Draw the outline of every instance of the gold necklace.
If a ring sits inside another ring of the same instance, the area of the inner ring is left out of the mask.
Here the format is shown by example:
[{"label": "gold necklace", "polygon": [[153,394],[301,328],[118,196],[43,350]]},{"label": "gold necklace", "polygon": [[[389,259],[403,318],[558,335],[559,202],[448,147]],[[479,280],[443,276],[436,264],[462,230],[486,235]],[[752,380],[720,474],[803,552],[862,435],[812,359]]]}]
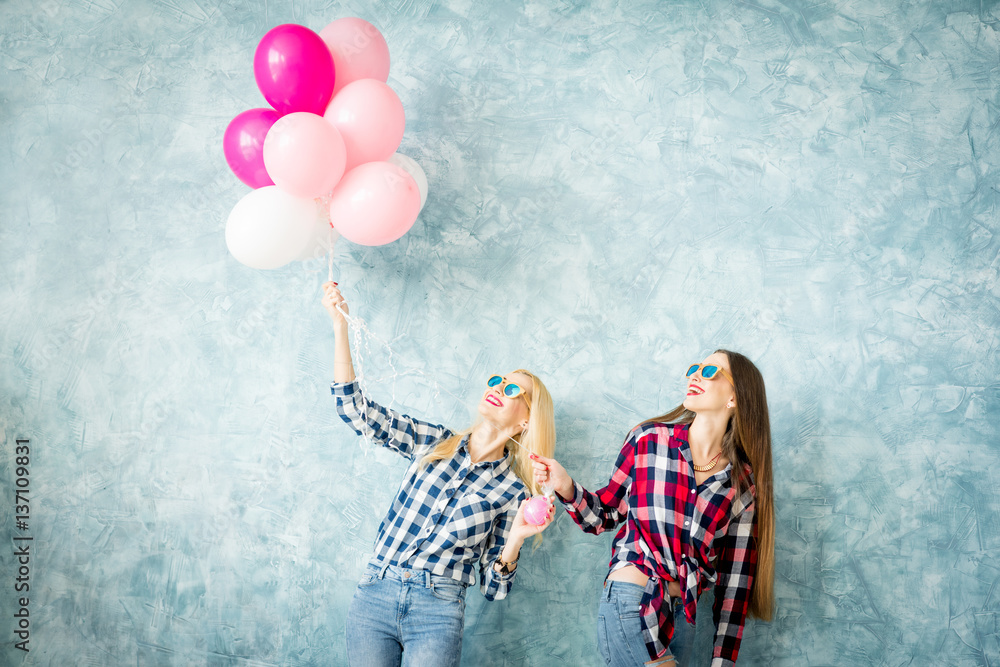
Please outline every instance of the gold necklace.
[{"label": "gold necklace", "polygon": [[696,472],[706,472],[711,470],[715,468],[721,456],[721,449],[718,454],[713,458],[709,464],[701,466],[694,464],[692,455],[692,466]]}]

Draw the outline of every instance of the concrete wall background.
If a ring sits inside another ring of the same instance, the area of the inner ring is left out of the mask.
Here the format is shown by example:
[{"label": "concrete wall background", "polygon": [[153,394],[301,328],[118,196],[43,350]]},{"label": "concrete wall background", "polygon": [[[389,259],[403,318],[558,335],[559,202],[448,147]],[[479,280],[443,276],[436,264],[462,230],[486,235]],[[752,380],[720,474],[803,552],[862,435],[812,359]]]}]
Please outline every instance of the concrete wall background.
[{"label": "concrete wall background", "polygon": [[[684,366],[722,345],[748,354],[766,375],[775,440],[778,616],[772,624],[749,623],[740,662],[750,665],[1000,665],[1000,477],[998,473],[998,104],[1000,49],[997,3],[830,0],[816,2],[362,2],[79,0],[18,3],[0,1],[0,337],[0,423],[6,442],[0,465],[0,523],[11,545],[0,550],[1,663],[30,665],[343,665],[343,616],[403,462],[364,445],[337,420],[327,386],[332,374],[332,333],[319,301],[325,262],[300,263],[272,272],[248,270],[229,256],[222,231],[229,211],[247,190],[227,169],[220,144],[230,118],[264,102],[252,79],[252,51],[269,27],[291,21],[319,29],[341,16],[362,16],[384,32],[393,58],[389,80],[408,112],[402,151],[418,160],[430,178],[430,200],[411,232],[380,249],[338,244],[335,271],[354,309],[394,353],[374,344],[363,354],[374,399],[462,428],[486,375],[524,365],[543,376],[556,399],[560,459],[590,488],[603,484],[628,427],[679,402]],[[466,665],[598,665],[594,618],[611,538],[585,536],[564,516],[525,560],[513,596],[497,604],[469,595],[464,653]],[[31,652],[13,647],[15,438],[31,439]],[[709,600],[703,601],[699,640],[710,642]]]}]

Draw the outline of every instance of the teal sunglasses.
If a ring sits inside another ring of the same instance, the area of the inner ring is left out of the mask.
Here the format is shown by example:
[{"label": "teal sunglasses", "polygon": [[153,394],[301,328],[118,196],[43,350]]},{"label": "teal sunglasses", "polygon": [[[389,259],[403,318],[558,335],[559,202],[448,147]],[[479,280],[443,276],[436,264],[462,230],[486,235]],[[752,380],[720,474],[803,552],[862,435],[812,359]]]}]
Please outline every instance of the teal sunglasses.
[{"label": "teal sunglasses", "polygon": [[690,378],[700,370],[701,377],[707,380],[712,380],[720,373],[727,378],[732,385],[735,386],[732,376],[725,370],[715,365],[692,364],[688,369],[686,373],[686,377]]},{"label": "teal sunglasses", "polygon": [[500,393],[509,398],[514,398],[520,396],[527,401],[523,388],[519,385],[515,383],[505,381],[505,378],[499,375],[492,375],[487,381],[487,386],[491,388],[503,385]]}]

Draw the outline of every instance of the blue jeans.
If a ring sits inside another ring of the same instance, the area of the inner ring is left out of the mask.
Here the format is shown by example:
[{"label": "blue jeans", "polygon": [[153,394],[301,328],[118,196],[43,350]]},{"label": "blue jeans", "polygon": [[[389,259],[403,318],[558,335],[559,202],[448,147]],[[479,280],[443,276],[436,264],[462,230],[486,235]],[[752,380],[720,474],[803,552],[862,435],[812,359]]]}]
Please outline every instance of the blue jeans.
[{"label": "blue jeans", "polygon": [[[598,611],[598,647],[608,667],[639,667],[651,661],[642,632],[640,612],[640,603],[645,588],[635,584],[617,581],[606,581]],[[672,597],[668,603],[674,614],[675,626],[674,634],[668,646],[668,652],[658,661],[666,661],[669,656],[673,657],[677,667],[688,667],[695,637],[694,628],[686,620],[681,599]]]},{"label": "blue jeans", "polygon": [[465,585],[450,578],[431,574],[426,571],[389,566],[379,567],[368,565],[351,602],[346,623],[347,654],[350,667],[385,667],[402,665],[406,667],[458,667],[460,662],[465,602]]}]

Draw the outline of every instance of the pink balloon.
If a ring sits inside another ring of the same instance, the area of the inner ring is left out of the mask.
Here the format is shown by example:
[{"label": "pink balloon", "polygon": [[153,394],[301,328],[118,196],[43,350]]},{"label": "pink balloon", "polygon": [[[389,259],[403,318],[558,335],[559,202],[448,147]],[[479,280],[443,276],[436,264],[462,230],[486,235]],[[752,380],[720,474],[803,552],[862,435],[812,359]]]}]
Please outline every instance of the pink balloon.
[{"label": "pink balloon", "polygon": [[527,501],[523,514],[525,522],[531,525],[538,526],[543,525],[547,519],[550,507],[550,501],[544,496],[536,496]]},{"label": "pink balloon", "polygon": [[331,97],[335,81],[333,58],[323,39],[315,32],[304,26],[293,24],[284,24],[271,29],[259,43],[254,56],[254,72],[257,85],[268,102],[282,115],[293,112],[305,111],[319,114],[323,113]]},{"label": "pink balloon", "polygon": [[331,51],[335,66],[336,78],[333,94],[336,95],[346,84],[361,79],[375,79],[383,82],[387,81],[390,63],[388,46],[384,38],[375,26],[360,18],[349,17],[336,20],[325,27],[319,34]]},{"label": "pink balloon", "polygon": [[403,107],[398,97],[387,84],[373,79],[361,79],[345,86],[332,100],[324,115],[341,133],[347,147],[347,169],[371,161],[386,161],[396,151],[403,137],[405,122]]},{"label": "pink balloon", "polygon": [[331,224],[345,238],[357,244],[372,246],[382,245],[398,239],[412,227],[420,210],[420,195],[416,182],[404,169],[387,162],[369,162],[347,172],[332,194],[329,208]]},{"label": "pink balloon", "polygon": [[274,184],[267,172],[263,158],[263,144],[268,131],[281,116],[272,109],[258,108],[245,111],[236,116],[228,125],[224,135],[223,146],[226,161],[236,176],[247,185],[255,189]]},{"label": "pink balloon", "polygon": [[267,170],[277,186],[296,197],[313,198],[325,195],[339,182],[344,173],[346,157],[344,142],[337,129],[320,116],[305,112],[287,114],[276,122],[268,133],[264,143],[263,156]]}]

